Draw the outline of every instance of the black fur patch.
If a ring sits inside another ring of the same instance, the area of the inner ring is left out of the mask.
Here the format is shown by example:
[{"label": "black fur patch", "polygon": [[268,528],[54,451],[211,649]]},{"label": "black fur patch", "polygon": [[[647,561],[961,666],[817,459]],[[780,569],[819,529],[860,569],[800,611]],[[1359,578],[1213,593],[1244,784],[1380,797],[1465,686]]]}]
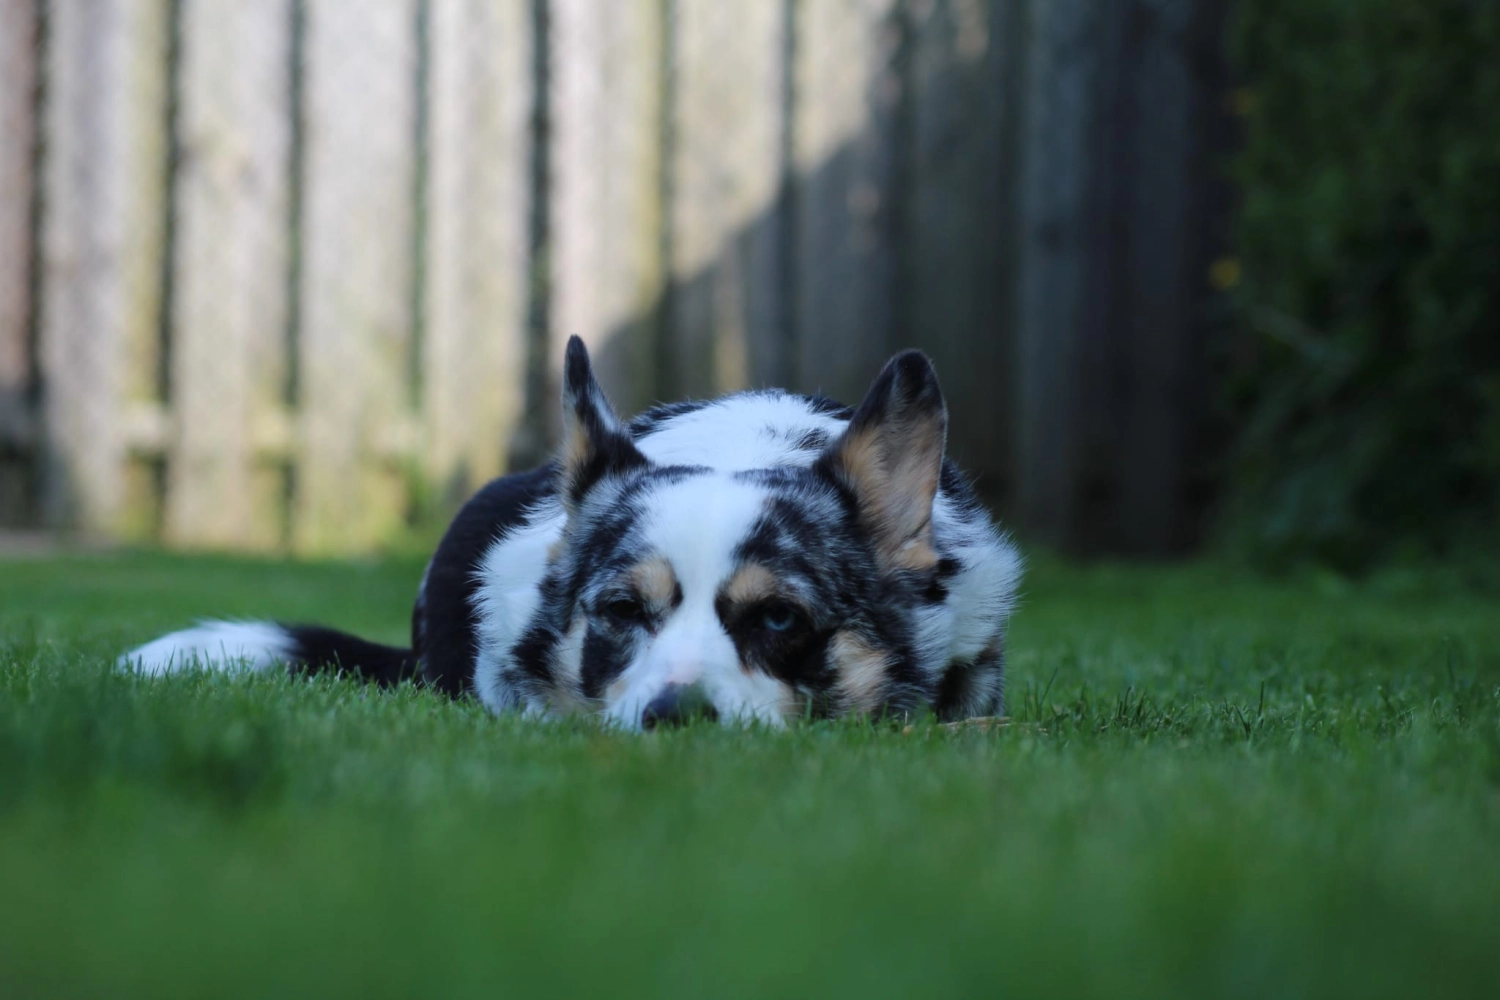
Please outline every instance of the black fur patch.
[{"label": "black fur patch", "polygon": [[[562,636],[546,622],[534,622],[523,634],[512,650],[512,654],[523,677],[517,680],[517,686],[526,688],[528,694],[541,697],[555,682],[554,652]],[[546,600],[546,587],[544,583],[544,600]]]},{"label": "black fur patch", "polygon": [[773,488],[774,494],[764,514],[733,553],[739,563],[758,563],[808,596],[808,617],[795,641],[751,642],[742,623],[735,623],[731,609],[723,608],[720,613],[745,660],[803,693],[816,713],[840,675],[830,659],[830,640],[837,631],[847,631],[868,645],[887,654],[889,666],[883,707],[889,711],[906,711],[918,705],[929,693],[915,659],[913,613],[926,591],[902,577],[883,577],[869,538],[859,522],[852,496],[818,470],[788,468],[741,474]]},{"label": "black fur patch", "polygon": [[832,631],[827,628],[818,628],[813,619],[799,610],[795,624],[784,632],[771,631],[763,626],[762,619],[771,609],[772,602],[758,602],[742,607],[735,606],[721,597],[716,604],[716,612],[735,646],[741,661],[801,691],[825,692],[837,678],[827,661],[827,650]]},{"label": "black fur patch", "polygon": [[647,468],[648,462],[627,438],[614,434],[604,433],[594,443],[581,464],[572,467],[568,485],[568,500],[576,506],[598,483],[607,477],[620,477],[634,470]]},{"label": "black fur patch", "polygon": [[[548,569],[539,587],[539,610],[511,652],[521,676],[507,672],[507,680],[541,697],[562,683],[555,660],[556,649],[582,612],[580,600],[588,586],[636,563],[642,554],[631,541],[653,490],[709,471],[695,466],[645,466],[632,469],[599,487],[603,494],[577,509],[569,522],[559,560]],[[588,698],[598,698],[628,662],[628,643],[592,627],[586,634],[579,693]]]},{"label": "black fur patch", "polygon": [[820,429],[816,429],[805,432],[798,440],[796,446],[799,450],[810,451],[819,451],[827,447],[833,439],[828,431]]},{"label": "black fur patch", "polygon": [[[942,721],[952,721],[968,717],[998,714],[1003,708],[1003,648],[998,645],[993,649],[987,650],[970,662],[956,662],[949,665],[939,680],[933,703],[934,712]],[[986,699],[984,704],[973,704],[973,693],[981,674],[998,673],[1002,682],[994,685],[995,693]]]},{"label": "black fur patch", "polygon": [[281,625],[296,644],[291,657],[294,661],[293,673],[310,675],[326,672],[348,673],[368,682],[387,687],[418,677],[417,659],[411,650],[372,643],[352,635],[321,626],[303,625]]},{"label": "black fur patch", "polygon": [[853,408],[845,404],[821,395],[799,396],[799,398],[806,402],[814,413],[833,417],[837,419],[846,420],[850,419],[855,412]]},{"label": "black fur patch", "polygon": [[582,652],[580,675],[580,684],[583,696],[592,700],[600,699],[608,685],[618,678],[629,662],[632,644],[624,638],[605,629],[591,626],[586,634]]},{"label": "black fur patch", "polygon": [[967,515],[971,518],[976,515],[988,517],[983,511],[983,507],[968,477],[950,460],[945,460],[941,471],[939,483],[941,492],[960,515]]},{"label": "black fur patch", "polygon": [[939,559],[929,582],[923,590],[923,600],[929,604],[939,604],[947,599],[949,592],[948,582],[962,571],[963,563],[953,556],[946,556]]},{"label": "black fur patch", "polygon": [[582,436],[582,442],[574,442],[564,467],[567,478],[566,499],[575,507],[593,487],[605,477],[622,475],[633,469],[647,466],[647,460],[636,448],[627,428],[621,425],[594,377],[587,351],[579,337],[573,335],[568,342],[564,365],[564,406],[577,425],[570,433]]},{"label": "black fur patch", "polygon": [[629,429],[633,438],[639,439],[658,430],[669,421],[697,412],[715,402],[714,400],[696,400],[658,405],[639,415],[629,422]]},{"label": "black fur patch", "polygon": [[455,698],[468,690],[480,644],[473,606],[479,583],[476,573],[489,546],[505,533],[524,523],[537,503],[554,492],[558,471],[556,464],[496,479],[479,490],[457,514],[433,555],[413,616],[412,645],[428,683]]}]

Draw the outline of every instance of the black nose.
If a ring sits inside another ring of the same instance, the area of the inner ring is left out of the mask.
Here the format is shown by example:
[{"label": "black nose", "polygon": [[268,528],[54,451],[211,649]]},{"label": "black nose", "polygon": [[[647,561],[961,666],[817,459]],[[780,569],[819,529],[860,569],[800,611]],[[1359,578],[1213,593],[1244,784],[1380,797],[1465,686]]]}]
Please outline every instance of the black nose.
[{"label": "black nose", "polygon": [[648,730],[663,726],[679,726],[695,718],[717,721],[719,714],[698,685],[669,684],[654,698],[647,705],[643,711],[641,721],[642,728]]}]

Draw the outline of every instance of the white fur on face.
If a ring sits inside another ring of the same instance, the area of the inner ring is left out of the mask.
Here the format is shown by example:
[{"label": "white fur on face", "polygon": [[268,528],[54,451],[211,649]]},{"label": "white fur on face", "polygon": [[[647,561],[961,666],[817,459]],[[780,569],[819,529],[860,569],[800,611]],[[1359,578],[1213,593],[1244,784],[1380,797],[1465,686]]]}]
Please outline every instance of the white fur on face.
[{"label": "white fur on face", "polygon": [[804,400],[791,396],[746,394],[718,400],[688,414],[668,420],[650,434],[637,441],[637,447],[649,459],[658,464],[707,465],[718,469],[744,471],[784,465],[807,466],[815,459],[821,449],[800,447],[800,439],[811,430],[821,432],[832,438],[842,431],[847,422],[829,414],[813,412]]},{"label": "white fur on face", "polygon": [[[567,517],[556,500],[547,500],[531,519],[488,547],[477,573],[480,581],[473,607],[480,622],[480,647],[476,656],[473,689],[483,704],[495,713],[518,706],[514,696],[500,678],[510,659],[510,647],[539,606],[538,585],[545,573],[549,550],[558,543]],[[534,713],[544,711],[544,705],[524,705]]]},{"label": "white fur on face", "polygon": [[757,670],[745,670],[733,642],[716,614],[717,593],[735,572],[734,548],[747,536],[765,507],[765,489],[719,473],[692,477],[657,492],[642,520],[643,540],[649,551],[667,561],[682,591],[682,601],[642,647],[631,664],[609,688],[605,717],[628,727],[638,727],[643,709],[670,684],[699,686],[722,719],[781,724],[788,691],[783,684]]},{"label": "white fur on face", "polygon": [[[940,554],[953,556],[961,567],[948,581],[945,601],[916,609],[914,658],[922,674],[934,680],[948,664],[968,662],[998,645],[1010,614],[1022,565],[1017,552],[989,520],[939,493],[933,509],[932,535]],[[774,394],[745,394],[722,399],[660,422],[637,441],[637,446],[653,463],[704,466],[723,471],[810,465],[820,453],[809,441],[818,434],[836,437],[847,423],[835,415],[816,411],[805,399]],[[539,586],[546,575],[549,555],[562,539],[567,516],[556,498],[541,501],[525,521],[493,540],[476,569],[478,587],[472,602],[480,639],[473,683],[476,694],[493,711],[522,709],[536,714],[552,710],[548,702],[516,686],[506,675],[517,668],[516,644],[540,611]],[[721,476],[693,476],[647,500],[653,543],[674,550],[662,553],[678,576],[689,575],[686,563],[714,552],[719,565],[702,567],[704,577],[720,576],[706,587],[683,580],[684,602],[677,614],[689,614],[692,599],[706,599],[722,580],[735,545],[745,536],[763,499],[756,487]],[[758,673],[716,671],[715,706],[722,716],[781,717],[773,707],[790,694],[782,683]],[[609,716],[636,726],[641,707],[658,692],[643,673],[655,642],[650,642],[605,694]],[[699,605],[697,619],[683,618],[683,634],[707,646],[708,659],[720,663],[731,656],[700,637],[722,628],[708,606]],[[562,677],[577,676],[576,648],[567,648],[568,661],[556,663]]]}]

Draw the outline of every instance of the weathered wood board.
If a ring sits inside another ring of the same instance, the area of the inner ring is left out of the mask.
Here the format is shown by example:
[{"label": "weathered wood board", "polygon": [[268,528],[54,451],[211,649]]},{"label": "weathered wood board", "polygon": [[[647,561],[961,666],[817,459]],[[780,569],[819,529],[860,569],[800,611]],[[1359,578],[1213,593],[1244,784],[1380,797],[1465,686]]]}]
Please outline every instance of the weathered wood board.
[{"label": "weathered wood board", "polygon": [[552,20],[553,51],[558,55],[552,79],[552,259],[553,305],[552,370],[559,370],[565,339],[577,333],[589,346],[600,381],[621,411],[636,412],[662,397],[656,373],[664,292],[662,154],[664,4],[656,0],[632,0],[602,5],[594,0],[554,0]]},{"label": "weathered wood board", "polygon": [[904,227],[902,162],[907,94],[901,64],[908,43],[900,4],[892,0],[811,0],[798,4],[794,53],[793,152],[795,171],[796,267],[792,269],[796,341],[792,363],[799,386],[856,404],[883,359],[910,335],[905,323],[906,291],[902,270]]},{"label": "weathered wood board", "polygon": [[672,5],[670,83],[669,230],[672,286],[667,349],[662,352],[664,389],[671,395],[701,396],[771,380],[786,342],[788,315],[784,281],[785,219],[777,210],[786,125],[786,23],[782,4],[680,0]]},{"label": "weathered wood board", "polygon": [[288,191],[290,177],[292,13],[287,0],[249,4],[234,0],[184,0],[182,8],[179,124],[180,160],[176,179],[170,388],[171,428],[163,538],[174,545],[222,548],[265,548],[279,543],[283,532],[277,463],[289,455],[263,455],[265,428],[284,421],[285,357],[290,239]]},{"label": "weathered wood board", "polygon": [[101,0],[54,5],[50,16],[46,106],[47,152],[43,181],[47,208],[43,235],[40,370],[44,385],[42,412],[42,509],[47,522],[88,532],[141,534],[153,519],[148,499],[137,492],[128,504],[126,414],[130,404],[157,399],[161,390],[159,344],[166,209],[168,3],[164,0]]},{"label": "weathered wood board", "polygon": [[525,5],[492,3],[487,0],[433,0],[430,10],[429,158],[425,184],[425,279],[421,377],[422,444],[425,473],[439,506],[449,510],[475,487],[500,472],[522,412],[526,335],[526,234],[531,52]]},{"label": "weathered wood board", "polygon": [[413,0],[385,0],[377,5],[348,0],[307,0],[305,56],[305,159],[302,165],[302,249],[296,390],[299,448],[295,475],[293,544],[303,552],[347,552],[392,535],[406,515],[409,473],[401,464],[414,458],[412,360],[415,223],[416,8]]}]

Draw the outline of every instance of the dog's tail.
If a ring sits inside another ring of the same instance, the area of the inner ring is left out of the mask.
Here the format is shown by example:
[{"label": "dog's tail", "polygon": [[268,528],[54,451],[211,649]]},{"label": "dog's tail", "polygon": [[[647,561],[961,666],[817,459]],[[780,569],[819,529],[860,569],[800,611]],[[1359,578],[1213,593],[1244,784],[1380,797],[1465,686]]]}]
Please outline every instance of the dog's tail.
[{"label": "dog's tail", "polygon": [[411,649],[380,645],[325,627],[265,622],[204,621],[194,627],[162,636],[123,655],[119,666],[148,675],[157,676],[197,667],[221,670],[244,669],[258,672],[280,666],[299,674],[315,674],[329,671],[347,673],[382,686],[391,686],[416,675],[419,661]]}]

